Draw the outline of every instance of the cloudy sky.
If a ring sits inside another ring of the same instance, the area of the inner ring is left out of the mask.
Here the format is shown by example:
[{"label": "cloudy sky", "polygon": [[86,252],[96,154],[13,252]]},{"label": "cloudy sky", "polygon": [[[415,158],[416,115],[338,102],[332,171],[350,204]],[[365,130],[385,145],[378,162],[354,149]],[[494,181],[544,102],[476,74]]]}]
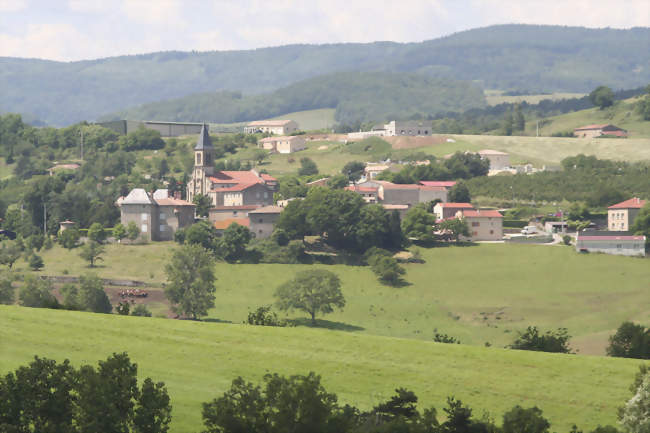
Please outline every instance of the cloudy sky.
[{"label": "cloudy sky", "polygon": [[167,50],[224,50],[247,49],[295,43],[364,42],[383,40],[406,42],[426,40],[473,28],[504,23],[551,24],[577,26],[624,28],[650,25],[650,0],[0,0],[0,56],[29,57],[68,61]]}]

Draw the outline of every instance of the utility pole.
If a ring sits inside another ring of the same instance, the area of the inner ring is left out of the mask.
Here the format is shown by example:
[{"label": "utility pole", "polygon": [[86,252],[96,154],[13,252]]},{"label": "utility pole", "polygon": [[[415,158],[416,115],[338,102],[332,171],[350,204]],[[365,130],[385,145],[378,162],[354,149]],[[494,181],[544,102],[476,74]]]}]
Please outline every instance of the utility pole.
[{"label": "utility pole", "polygon": [[43,225],[43,230],[44,236],[47,236],[47,214],[46,203],[43,203],[44,212]]}]

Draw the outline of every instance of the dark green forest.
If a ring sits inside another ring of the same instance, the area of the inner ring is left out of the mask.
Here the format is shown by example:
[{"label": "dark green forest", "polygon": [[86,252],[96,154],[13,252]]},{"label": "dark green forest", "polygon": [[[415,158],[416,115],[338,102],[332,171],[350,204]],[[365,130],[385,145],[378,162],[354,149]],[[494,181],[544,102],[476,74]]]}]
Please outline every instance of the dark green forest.
[{"label": "dark green forest", "polygon": [[268,94],[245,96],[238,92],[216,92],[197,94],[177,99],[147,104],[107,116],[105,120],[124,119],[164,119],[174,121],[208,121],[216,123],[232,123],[272,117],[291,112],[323,108],[336,108],[336,121],[347,124],[446,112],[459,112],[474,108],[481,108],[486,105],[482,89],[466,81],[428,77],[419,75],[378,72],[345,72],[318,77],[296,83]]},{"label": "dark green forest", "polygon": [[380,42],[359,44],[294,45],[245,51],[211,52],[165,52],[73,62],[57,62],[34,59],[0,58],[0,111],[18,112],[54,125],[67,125],[83,120],[93,120],[103,115],[144,103],[182,97],[194,93],[226,91],[240,91],[246,94],[269,92],[312,77],[344,71],[390,71],[400,73],[416,73],[424,76],[476,81],[483,88],[533,92],[571,91],[587,93],[599,85],[607,85],[615,89],[639,87],[650,82],[650,52],[647,48],[650,32],[649,28],[634,28],[626,30],[524,25],[499,25],[457,33],[446,37],[420,43],[404,43]]}]

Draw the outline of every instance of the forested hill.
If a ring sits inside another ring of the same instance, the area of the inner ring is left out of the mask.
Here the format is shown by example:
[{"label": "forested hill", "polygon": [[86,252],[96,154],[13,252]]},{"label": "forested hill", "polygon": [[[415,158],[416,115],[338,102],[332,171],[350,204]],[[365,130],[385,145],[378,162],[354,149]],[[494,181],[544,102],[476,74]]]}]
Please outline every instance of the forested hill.
[{"label": "forested hill", "polygon": [[341,123],[351,124],[356,122],[379,121],[395,118],[404,118],[414,114],[430,115],[445,112],[458,112],[485,106],[485,98],[481,88],[469,82],[411,74],[384,72],[343,72],[313,78],[296,83],[268,94],[243,96],[238,92],[215,92],[196,94],[181,98],[147,104],[106,116],[103,121],[123,118],[136,120],[163,119],[171,121],[207,121],[215,123],[241,122],[278,116],[291,112],[323,108],[336,108],[336,120]]},{"label": "forested hill", "polygon": [[0,110],[27,113],[52,124],[67,124],[83,119],[92,120],[102,115],[143,103],[181,97],[194,93],[223,90],[240,91],[246,94],[268,92],[311,77],[343,71],[395,71],[477,81],[486,88],[538,91],[562,91],[587,92],[601,84],[617,89],[638,87],[650,83],[650,27],[624,30],[548,26],[502,25],[467,31],[427,42],[402,44],[387,42],[360,44],[296,45],[244,51],[216,52],[167,52],[75,62],[56,62],[30,59],[0,58]]}]

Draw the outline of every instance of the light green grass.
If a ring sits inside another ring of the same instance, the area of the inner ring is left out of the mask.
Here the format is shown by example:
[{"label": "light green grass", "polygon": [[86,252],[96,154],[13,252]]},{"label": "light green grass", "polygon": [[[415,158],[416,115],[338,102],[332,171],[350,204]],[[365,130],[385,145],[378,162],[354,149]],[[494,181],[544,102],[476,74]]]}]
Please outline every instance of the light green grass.
[{"label": "light green grass", "polygon": [[0,180],[4,180],[9,178],[13,176],[13,171],[15,166],[15,162],[14,164],[7,164],[5,158],[0,158]]},{"label": "light green grass", "polygon": [[272,118],[275,119],[288,119],[296,121],[298,124],[300,129],[304,131],[325,129],[332,128],[336,121],[334,116],[336,109],[332,108],[324,108],[322,109],[308,110],[289,113]]},{"label": "light green grass", "polygon": [[[341,278],[347,304],[344,310],[325,316],[322,326],[370,334],[431,340],[436,330],[457,337],[465,344],[483,345],[486,341],[500,348],[512,342],[517,331],[534,324],[544,329],[566,327],[572,336],[571,345],[583,354],[604,354],[608,336],[626,319],[650,324],[650,260],[602,255],[579,255],[571,247],[530,245],[482,244],[474,247],[444,247],[422,250],[426,264],[408,264],[405,279],[412,285],[396,288],[381,285],[368,267],[336,265],[311,265],[332,270]],[[216,306],[209,314],[210,318],[241,323],[251,309],[274,302],[273,293],[277,286],[310,265],[248,264],[232,265],[219,262],[216,271],[217,279]],[[160,288],[165,279],[163,269],[173,248],[174,243],[153,243],[141,246],[108,246],[105,260],[96,271],[102,277],[137,279]],[[57,247],[42,253],[46,266],[39,274],[61,275],[65,268],[71,276],[89,271],[77,254]],[[16,266],[23,270],[26,266],[21,260]],[[288,317],[303,318],[299,312]]]},{"label": "light green grass", "polygon": [[[650,121],[643,121],[638,113],[635,112],[635,105],[639,98],[632,98],[616,102],[613,106],[603,110],[596,108],[587,109],[546,118],[546,120],[551,122],[540,127],[540,135],[550,136],[553,133],[571,131],[576,128],[591,124],[605,124],[610,123],[627,130],[629,134],[629,139],[639,138],[650,139]],[[526,124],[526,132],[531,135],[535,135],[536,122],[532,120]],[[646,148],[649,147],[646,140]]]},{"label": "light green grass", "polygon": [[221,395],[238,375],[257,383],[265,373],[302,374],[314,371],[322,375],[325,389],[337,393],[342,403],[350,403],[367,409],[390,396],[396,387],[406,387],[419,395],[421,407],[434,406],[440,411],[447,396],[452,395],[470,405],[478,416],[488,410],[497,420],[515,404],[540,407],[553,425],[553,431],[567,431],[574,422],[589,431],[598,424],[615,424],[616,408],[630,397],[628,389],[640,362],[632,360],[550,354],[464,346],[301,328],[274,328],[194,322],[0,306],[0,374],[28,363],[34,355],[62,360],[68,358],[76,365],[87,363],[94,364],[114,352],[126,351],[138,365],[140,380],[148,376],[165,382],[170,392],[173,408],[172,432],[200,431],[201,425],[201,403]]},{"label": "light green grass", "polygon": [[503,95],[503,91],[493,90],[486,90],[485,93],[488,105],[497,105],[503,103],[513,103],[526,102],[530,104],[537,104],[541,101],[547,99],[555,100],[577,98],[583,97],[585,93],[563,93],[541,94],[510,96]]}]

